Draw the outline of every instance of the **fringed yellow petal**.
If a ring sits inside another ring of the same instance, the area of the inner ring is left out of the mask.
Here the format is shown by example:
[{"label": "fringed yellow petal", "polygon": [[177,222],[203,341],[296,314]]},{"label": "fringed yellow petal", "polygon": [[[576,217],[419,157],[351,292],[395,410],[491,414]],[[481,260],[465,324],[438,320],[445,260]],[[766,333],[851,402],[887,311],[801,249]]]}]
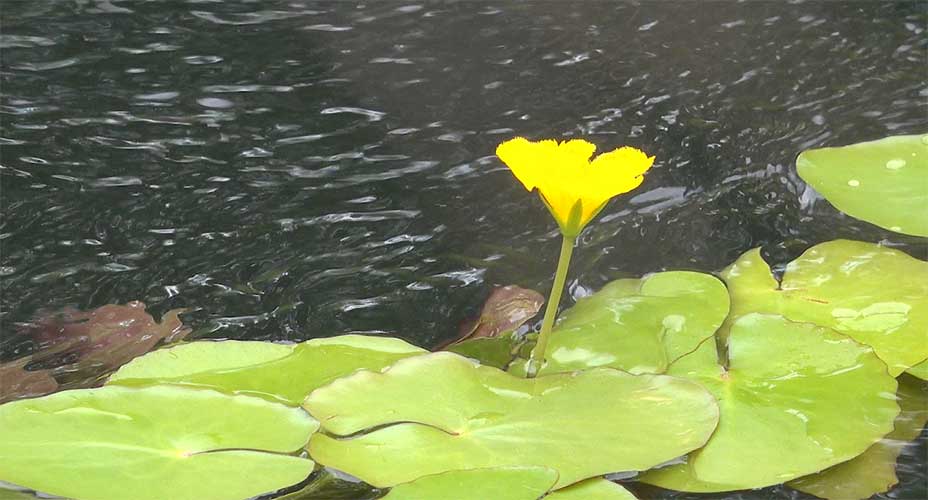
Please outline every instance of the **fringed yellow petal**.
[{"label": "fringed yellow petal", "polygon": [[652,165],[654,161],[654,157],[648,157],[645,153],[635,148],[626,146],[598,155],[591,163],[591,168],[616,179],[624,179],[637,177],[645,173]]},{"label": "fringed yellow petal", "polygon": [[[517,137],[498,145],[497,155],[528,190],[537,189],[565,235],[576,236],[589,221],[595,217],[609,199],[619,194],[630,191],[643,182],[643,176],[655,159],[632,147],[623,147],[600,155],[590,161],[596,146],[584,140],[576,139],[559,143],[553,140],[533,142]],[[571,212],[579,201],[579,217],[570,218]]]},{"label": "fringed yellow petal", "polygon": [[583,164],[587,163],[589,159],[596,150],[596,146],[593,144],[581,139],[574,139],[559,144],[558,149],[564,155]]}]

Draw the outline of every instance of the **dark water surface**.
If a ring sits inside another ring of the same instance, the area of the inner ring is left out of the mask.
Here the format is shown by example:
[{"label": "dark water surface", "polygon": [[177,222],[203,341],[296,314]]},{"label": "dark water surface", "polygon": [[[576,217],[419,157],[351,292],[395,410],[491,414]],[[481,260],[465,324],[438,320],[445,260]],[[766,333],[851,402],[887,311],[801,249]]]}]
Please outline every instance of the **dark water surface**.
[{"label": "dark water surface", "polygon": [[[556,226],[536,196],[528,195],[493,155],[496,144],[511,137],[585,137],[607,150],[627,143],[658,157],[641,189],[611,203],[582,236],[572,267],[570,293],[575,299],[613,279],[668,269],[718,270],[752,247],[763,246],[772,262],[782,265],[813,244],[837,238],[887,242],[924,259],[925,241],[892,233],[842,215],[807,188],[795,173],[794,157],[803,149],[928,131],[927,2],[643,2],[578,1],[418,2],[3,0],[0,9],[2,240],[1,354],[8,357],[27,353],[32,346],[14,330],[41,310],[143,300],[156,315],[177,306],[194,309],[184,318],[198,337],[297,340],[354,332],[383,332],[429,348],[451,337],[494,285],[515,284],[548,292],[558,250]],[[926,491],[925,444],[903,457],[906,473],[892,499]],[[781,487],[728,498],[799,498]]]}]

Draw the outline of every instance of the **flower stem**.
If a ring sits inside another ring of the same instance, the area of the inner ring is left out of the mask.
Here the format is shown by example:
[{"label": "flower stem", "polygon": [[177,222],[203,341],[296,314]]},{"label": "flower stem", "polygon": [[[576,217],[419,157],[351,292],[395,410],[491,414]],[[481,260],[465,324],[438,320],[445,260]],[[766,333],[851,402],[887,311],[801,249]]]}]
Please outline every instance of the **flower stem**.
[{"label": "flower stem", "polygon": [[558,264],[553,285],[546,308],[540,333],[535,346],[532,350],[526,369],[526,376],[533,379],[544,364],[546,350],[551,331],[552,331],[558,308],[567,276],[567,272],[573,249],[575,237],[563,236],[562,244]]}]

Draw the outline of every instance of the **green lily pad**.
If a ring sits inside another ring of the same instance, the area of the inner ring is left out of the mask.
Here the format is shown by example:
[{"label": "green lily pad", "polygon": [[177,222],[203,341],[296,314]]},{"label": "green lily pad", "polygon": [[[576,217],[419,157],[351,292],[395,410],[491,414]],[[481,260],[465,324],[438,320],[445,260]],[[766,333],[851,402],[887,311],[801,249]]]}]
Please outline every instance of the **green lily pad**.
[{"label": "green lily pad", "polygon": [[164,386],[139,389],[119,387],[67,391],[36,399],[17,401],[0,406],[0,480],[47,493],[83,500],[125,500],[129,491],[133,500],[242,500],[294,484],[306,478],[314,467],[313,461],[288,454],[301,449],[319,424],[302,410],[246,396],[230,396],[215,392]]},{"label": "green lily pad", "polygon": [[466,470],[456,470],[422,477],[411,482],[398,485],[391,490],[384,500],[428,500],[443,499],[466,500],[536,500],[547,492],[557,481],[558,475],[555,470],[543,467],[500,467]]},{"label": "green lily pad", "polygon": [[917,438],[928,421],[928,387],[925,382],[908,376],[903,376],[898,379],[899,384],[897,399],[902,410],[895,422],[895,429],[883,439],[872,446],[858,457],[815,474],[797,479],[788,483],[789,487],[829,500],[861,500],[886,491],[899,482],[896,473],[896,460],[905,446],[912,445],[911,441]]},{"label": "green lily pad", "polygon": [[898,233],[920,236],[928,236],[928,178],[928,135],[891,136],[883,139],[840,147],[815,149],[802,152],[797,159],[797,169],[801,178],[819,192],[838,209],[852,216]]},{"label": "green lily pad", "polygon": [[7,489],[0,487],[0,500],[37,500],[38,497],[26,491],[22,491]]},{"label": "green lily pad", "polygon": [[272,497],[276,500],[374,500],[382,498],[385,491],[374,488],[367,484],[353,479],[337,477],[333,472],[323,468],[316,471],[311,479],[300,489],[281,495]]},{"label": "green lily pad", "polygon": [[731,318],[752,312],[780,314],[794,321],[810,322],[831,328],[873,348],[878,356],[888,365],[891,374],[896,375],[928,358],[928,264],[899,251],[874,244],[847,240],[836,240],[814,246],[788,265],[781,282],[777,283],[758,249],[750,250],[721,273],[731,293]]},{"label": "green lily pad", "polygon": [[543,498],[550,500],[636,500],[635,496],[623,487],[610,481],[600,478],[592,478],[552,492]]},{"label": "green lily pad", "polygon": [[728,341],[729,365],[727,370],[717,364],[715,345],[710,340],[691,355],[682,358],[669,368],[668,374],[688,378],[700,383],[718,397],[721,413],[719,426],[705,447],[692,453],[685,464],[674,465],[644,474],[640,480],[665,488],[684,491],[705,492],[757,488],[777,484],[821,470],[859,455],[891,430],[899,409],[892,395],[896,390],[896,380],[886,373],[885,365],[867,348],[847,337],[809,323],[794,323],[780,316],[751,314],[740,318],[732,325]]},{"label": "green lily pad", "polygon": [[403,359],[382,372],[361,371],[312,392],[303,406],[321,422],[328,435],[316,434],[309,443],[310,454],[320,463],[348,473],[381,488],[452,470],[513,466],[546,466],[559,471],[558,487],[610,472],[646,469],[699,447],[706,441],[716,425],[717,407],[713,398],[696,383],[659,375],[634,376],[614,369],[596,369],[574,374],[563,374],[523,379],[448,352]]},{"label": "green lily pad", "polygon": [[[726,287],[712,275],[692,272],[674,271],[654,274],[641,279],[624,279],[611,282],[598,292],[580,300],[570,309],[564,312],[549,341],[545,364],[539,374],[559,373],[595,367],[613,367],[633,373],[663,373],[674,360],[696,349],[701,342],[715,333],[729,312],[729,300]],[[510,370],[514,373],[524,375],[526,360],[516,360]]]},{"label": "green lily pad", "polygon": [[517,339],[509,332],[496,337],[471,338],[449,346],[446,350],[477,360],[482,364],[502,369],[506,368],[513,360],[520,345],[525,342]]},{"label": "green lily pad", "polygon": [[398,339],[355,335],[310,340],[296,345],[283,345],[264,342],[234,341],[207,341],[195,342],[153,352],[127,364],[109,378],[107,385],[146,386],[158,384],[172,384],[218,390],[225,393],[251,395],[294,406],[299,405],[307,395],[316,388],[362,368],[379,370],[402,358],[422,354],[426,351]]},{"label": "green lily pad", "polygon": [[908,373],[923,380],[928,380],[928,361],[925,361],[908,369],[907,372]]}]

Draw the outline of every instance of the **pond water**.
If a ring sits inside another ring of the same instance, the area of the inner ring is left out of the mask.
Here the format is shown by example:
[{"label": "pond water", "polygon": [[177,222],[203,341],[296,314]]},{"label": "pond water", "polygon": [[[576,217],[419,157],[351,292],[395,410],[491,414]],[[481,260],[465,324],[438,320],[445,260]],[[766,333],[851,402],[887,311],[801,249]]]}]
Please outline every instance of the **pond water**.
[{"label": "pond water", "polygon": [[[892,233],[843,215],[807,188],[795,173],[794,157],[803,149],[928,131],[928,86],[926,74],[928,4],[921,2],[572,2],[309,2],[296,0],[248,2],[75,0],[69,1],[4,0],[1,14],[2,177],[0,354],[7,358],[26,354],[33,346],[15,328],[41,311],[143,300],[156,315],[184,306],[195,337],[296,341],[351,332],[383,333],[430,348],[454,336],[461,321],[475,313],[493,285],[517,284],[547,293],[556,263],[559,233],[539,199],[527,193],[493,154],[496,144],[511,137],[584,137],[607,150],[627,143],[658,157],[642,188],[611,203],[581,237],[572,266],[567,304],[614,279],[670,269],[717,271],[751,248],[761,245],[771,261],[783,265],[813,244],[838,238],[885,242],[924,259],[928,253],[924,240]],[[926,488],[925,441],[902,456],[902,484],[886,497],[906,498]],[[783,487],[716,498],[806,498]],[[640,489],[642,495],[670,498],[697,497]]]}]

